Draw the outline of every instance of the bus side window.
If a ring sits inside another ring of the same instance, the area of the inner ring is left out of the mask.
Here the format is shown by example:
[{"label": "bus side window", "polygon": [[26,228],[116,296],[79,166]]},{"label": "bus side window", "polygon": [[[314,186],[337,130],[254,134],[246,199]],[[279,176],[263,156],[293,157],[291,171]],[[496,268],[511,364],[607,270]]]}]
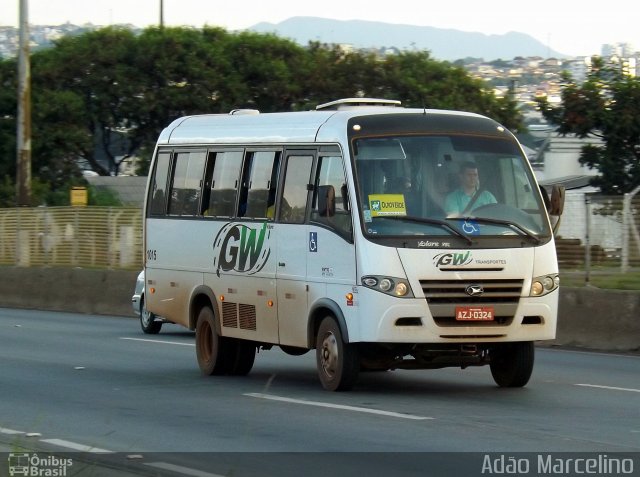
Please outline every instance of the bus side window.
[{"label": "bus side window", "polygon": [[276,185],[280,153],[275,151],[259,151],[252,153],[250,171],[245,173],[243,187],[246,187],[246,210],[244,214],[245,218],[268,218],[273,219]]},{"label": "bus side window", "polygon": [[174,175],[171,190],[171,194],[169,206],[169,214],[180,216],[193,216],[197,215],[201,192],[202,178],[206,156],[205,152],[201,151],[194,151],[190,152],[180,152],[175,155]]},{"label": "bus side window", "polygon": [[287,162],[283,193],[282,198],[279,204],[279,221],[287,223],[303,223],[305,219],[307,199],[312,166],[313,162],[313,156],[300,156],[292,155],[287,157]]},{"label": "bus side window", "polygon": [[213,172],[209,197],[209,206],[204,215],[223,217],[233,217],[235,214],[235,208],[240,172],[243,156],[243,151],[226,151],[215,153]]},{"label": "bus side window", "polygon": [[158,154],[155,170],[153,174],[149,211],[150,216],[164,215],[166,211],[166,196],[167,178],[168,180],[171,153],[169,152],[162,152]]}]

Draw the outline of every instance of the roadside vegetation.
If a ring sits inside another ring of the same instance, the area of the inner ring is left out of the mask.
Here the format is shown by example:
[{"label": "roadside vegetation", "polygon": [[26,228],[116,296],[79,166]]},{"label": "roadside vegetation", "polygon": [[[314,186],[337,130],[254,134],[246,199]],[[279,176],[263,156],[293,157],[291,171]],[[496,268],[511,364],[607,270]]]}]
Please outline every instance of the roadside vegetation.
[{"label": "roadside vegetation", "polygon": [[[176,118],[184,115],[208,113],[227,113],[234,108],[253,108],[262,112],[308,110],[321,103],[345,97],[377,97],[402,100],[403,106],[466,110],[488,115],[514,131],[522,130],[521,118],[512,99],[495,97],[490,86],[470,76],[462,67],[435,60],[426,52],[406,52],[381,58],[364,51],[347,52],[337,46],[311,43],[305,47],[273,35],[247,32],[231,33],[219,28],[149,28],[138,34],[123,28],[110,27],[59,39],[52,47],[31,54],[32,140],[32,205],[67,205],[69,187],[85,184],[79,165],[100,175],[117,175],[119,165],[125,157],[136,156],[142,160],[141,174],[146,174],[154,142],[161,130]],[[17,83],[17,59],[0,60],[0,207],[15,206]]]},{"label": "roadside vegetation", "polygon": [[551,105],[546,98],[539,98],[538,103],[544,117],[557,127],[557,132],[563,135],[574,134],[581,138],[601,138],[601,145],[584,145],[580,158],[580,163],[598,171],[598,175],[592,180],[592,185],[597,186],[603,195],[621,195],[632,191],[640,185],[640,117],[637,113],[640,109],[640,78],[629,75],[623,64],[606,64],[602,58],[593,57],[591,70],[585,81],[580,84],[574,81],[567,72],[564,76],[565,81],[560,105]]}]

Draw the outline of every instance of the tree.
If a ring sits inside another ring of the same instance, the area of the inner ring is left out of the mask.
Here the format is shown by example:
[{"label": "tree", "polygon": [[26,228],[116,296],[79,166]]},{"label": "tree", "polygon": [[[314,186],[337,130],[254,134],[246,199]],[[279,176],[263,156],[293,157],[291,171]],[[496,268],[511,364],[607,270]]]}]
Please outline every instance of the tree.
[{"label": "tree", "polygon": [[[116,173],[119,158],[133,153],[139,146],[138,136],[130,134],[132,115],[140,106],[137,84],[139,73],[137,66],[135,35],[127,29],[110,27],[89,32],[83,35],[64,37],[57,41],[54,48],[40,51],[32,56],[32,77],[34,101],[34,126],[42,130],[37,136],[48,141],[40,141],[38,146],[46,148],[39,153],[55,156],[75,163],[79,159],[86,161],[94,171],[104,176]],[[64,150],[60,150],[56,145],[61,145]]]},{"label": "tree", "polygon": [[17,63],[15,59],[0,61],[0,180],[5,177],[15,177],[16,171],[16,150],[17,144],[16,131],[17,109]]},{"label": "tree", "polygon": [[227,88],[233,88],[229,98],[237,102],[232,106],[227,99],[228,108],[225,112],[239,107],[254,108],[264,112],[286,111],[292,109],[292,105],[299,99],[301,88],[300,75],[307,51],[292,41],[279,38],[271,34],[260,34],[249,32],[241,32],[227,37],[225,47],[226,62],[227,67],[226,76]]},{"label": "tree", "polygon": [[566,82],[562,89],[562,101],[560,106],[553,108],[545,98],[538,99],[538,104],[545,118],[557,126],[557,130],[561,135],[574,134],[581,138],[594,137],[602,139],[602,144],[583,146],[580,157],[580,163],[598,171],[598,175],[592,180],[592,184],[599,187],[603,193],[615,195],[629,192],[640,184],[640,101],[640,79],[626,74],[621,65],[606,64],[602,58],[593,57],[592,69],[583,83],[578,85],[566,72],[563,77]]},{"label": "tree", "polygon": [[[67,153],[70,140],[74,134],[73,109],[78,106],[68,91],[42,90],[36,89],[32,95],[32,103],[38,105],[32,109],[32,190],[31,205],[46,203],[53,205],[62,205],[68,202],[68,190],[73,185],[83,185],[75,160]],[[16,98],[17,86],[15,59],[0,62],[0,207],[15,207],[16,191],[14,180],[16,172],[16,126],[17,104]],[[64,190],[66,202],[59,202],[61,195],[57,194],[57,190]]]},{"label": "tree", "polygon": [[388,57],[381,65],[383,80],[380,87],[374,92],[385,97],[401,99],[406,106],[468,111],[486,115],[496,120],[512,131],[521,131],[523,127],[515,102],[509,98],[496,98],[493,92],[488,90],[482,80],[472,78],[463,68],[432,59],[428,52],[405,52]]},{"label": "tree", "polygon": [[[135,155],[142,159],[141,175],[146,173],[158,134],[174,120],[186,115],[228,112],[237,108],[255,108],[263,112],[309,110],[322,103],[345,97],[370,96],[402,100],[404,106],[467,110],[489,115],[514,131],[519,128],[519,115],[512,100],[497,99],[480,80],[472,79],[462,68],[434,60],[425,52],[402,53],[381,58],[371,52],[346,51],[338,46],[312,43],[305,47],[273,35],[248,32],[230,33],[220,28],[147,28],[138,35],[124,28],[109,27],[57,40],[53,47],[32,54],[33,178],[48,187],[41,199],[50,204],[65,196],[69,186],[82,184],[79,162],[100,175],[117,174],[119,165],[125,156]],[[0,195],[7,195],[15,172],[16,60],[0,60]]]}]

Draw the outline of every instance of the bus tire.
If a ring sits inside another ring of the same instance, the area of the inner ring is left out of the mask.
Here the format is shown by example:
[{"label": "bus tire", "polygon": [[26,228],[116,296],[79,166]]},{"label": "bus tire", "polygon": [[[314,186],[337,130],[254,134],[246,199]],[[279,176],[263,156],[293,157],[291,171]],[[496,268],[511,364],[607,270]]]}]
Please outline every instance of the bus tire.
[{"label": "bus tire", "polygon": [[356,343],[344,343],[339,325],[332,316],[327,316],[321,321],[316,340],[316,353],[317,369],[322,386],[328,391],[345,391],[351,389],[357,379],[360,368],[360,360]]},{"label": "bus tire", "polygon": [[532,374],[534,363],[535,350],[533,342],[516,342],[498,346],[492,349],[490,353],[491,358],[490,365],[491,373],[496,383],[501,387],[522,387],[527,384]]},{"label": "bus tire", "polygon": [[227,374],[232,369],[233,361],[233,342],[228,338],[220,336],[216,330],[215,320],[213,311],[207,305],[200,310],[197,320],[196,329],[196,352],[198,364],[203,375],[222,375]]},{"label": "bus tire", "polygon": [[148,310],[145,303],[144,296],[141,297],[140,312],[140,323],[142,331],[146,334],[157,334],[160,332],[162,325],[162,321],[156,320],[156,315]]},{"label": "bus tire", "polygon": [[237,376],[246,376],[251,370],[255,361],[256,351],[256,346],[253,342],[242,340],[235,340],[234,347],[235,354],[233,364],[229,374]]}]

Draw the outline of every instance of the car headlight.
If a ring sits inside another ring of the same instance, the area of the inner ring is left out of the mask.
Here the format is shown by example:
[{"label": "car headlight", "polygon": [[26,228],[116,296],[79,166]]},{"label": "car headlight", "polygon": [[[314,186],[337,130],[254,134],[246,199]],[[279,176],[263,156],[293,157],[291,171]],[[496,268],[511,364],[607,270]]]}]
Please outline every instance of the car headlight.
[{"label": "car headlight", "polygon": [[366,287],[393,296],[405,298],[414,298],[411,288],[407,280],[401,278],[381,276],[370,276],[362,276],[361,283]]},{"label": "car headlight", "polygon": [[533,278],[530,290],[530,296],[543,296],[555,290],[559,287],[560,280],[557,274],[547,275]]}]

